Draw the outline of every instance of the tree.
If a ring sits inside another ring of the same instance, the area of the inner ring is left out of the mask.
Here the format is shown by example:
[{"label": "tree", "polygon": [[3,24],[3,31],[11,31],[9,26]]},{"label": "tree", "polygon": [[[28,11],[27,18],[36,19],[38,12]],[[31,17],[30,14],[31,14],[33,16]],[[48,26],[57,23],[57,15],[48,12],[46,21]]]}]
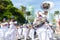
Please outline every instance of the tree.
[{"label": "tree", "polygon": [[[21,23],[24,23],[25,21],[25,19],[23,15],[23,12],[18,9],[17,8],[13,6],[12,2],[9,0],[0,0],[0,17],[1,21],[5,16],[8,20],[8,18],[11,18],[11,16],[14,16],[17,21]],[[1,18],[2,18],[2,19],[1,20]]]},{"label": "tree", "polygon": [[27,11],[26,14],[28,16],[32,15],[31,14],[30,11]]},{"label": "tree", "polygon": [[58,10],[54,12],[55,19],[53,21],[55,25],[57,21],[56,18],[57,16],[59,20],[59,11]]},{"label": "tree", "polygon": [[59,19],[59,11],[57,11],[59,10],[55,11],[54,15],[56,16],[57,14]]},{"label": "tree", "polygon": [[57,12],[56,10],[54,14],[58,15],[59,13],[58,9]]},{"label": "tree", "polygon": [[21,11],[24,12],[26,12],[26,7],[22,5],[21,7]]}]

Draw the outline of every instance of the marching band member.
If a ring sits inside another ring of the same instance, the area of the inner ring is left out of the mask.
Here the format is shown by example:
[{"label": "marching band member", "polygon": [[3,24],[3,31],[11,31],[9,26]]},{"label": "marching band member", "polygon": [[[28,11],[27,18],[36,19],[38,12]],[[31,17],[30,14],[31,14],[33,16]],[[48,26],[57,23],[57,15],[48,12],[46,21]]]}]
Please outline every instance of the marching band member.
[{"label": "marching band member", "polygon": [[5,17],[3,20],[3,23],[1,23],[1,29],[3,30],[4,34],[3,33],[4,36],[4,40],[5,38],[5,34],[8,30],[8,21],[7,23]]},{"label": "marching band member", "polygon": [[46,23],[47,31],[48,36],[50,40],[53,40],[53,30],[52,25],[53,24],[49,23],[50,24]]},{"label": "marching band member", "polygon": [[14,18],[12,18],[9,24],[10,24],[9,28],[10,27],[9,29],[13,29],[17,30],[17,26],[16,28],[17,24],[17,21],[14,20]]},{"label": "marching band member", "polygon": [[52,23],[50,23],[49,19],[49,15],[47,10],[43,12],[45,13],[44,14],[46,19],[45,25],[46,23],[47,33],[50,40],[53,40],[53,33],[54,29],[52,27]]},{"label": "marching band member", "polygon": [[29,37],[33,40],[34,40],[34,29],[32,25],[29,25],[30,30],[29,33]]},{"label": "marching band member", "polygon": [[49,40],[49,38],[47,34],[47,29],[45,23],[46,19],[45,21],[44,15],[40,12],[38,12],[37,18],[35,20],[33,24],[35,24],[37,29],[36,28],[36,32],[38,36],[39,40]]},{"label": "marching band member", "polygon": [[27,24],[23,24],[23,33],[22,33],[24,37],[24,40],[27,40],[28,32],[29,30]]},{"label": "marching band member", "polygon": [[1,23],[1,28],[6,29],[8,28],[8,21],[7,23],[5,17],[3,20],[3,23]]},{"label": "marching band member", "polygon": [[10,30],[12,31],[13,28],[15,30],[12,32],[15,32],[10,35],[14,35],[14,37],[12,36],[14,40],[15,37],[15,40],[16,40],[17,31],[16,24],[17,26],[17,21],[14,21],[14,18],[12,18],[9,24],[10,24],[9,29]]},{"label": "marching band member", "polygon": [[46,23],[47,33],[48,35],[50,40],[53,40],[53,31],[54,29],[52,27],[52,23],[50,23],[49,18],[48,11],[44,11],[44,13],[46,20],[45,25]]},{"label": "marching band member", "polygon": [[22,33],[23,29],[22,31],[22,26],[19,26],[17,30],[18,30],[18,40],[21,40]]},{"label": "marching band member", "polygon": [[3,29],[0,29],[0,40],[4,40],[4,33]]},{"label": "marching band member", "polygon": [[5,34],[5,40],[16,40],[16,37],[15,34],[16,36],[15,31],[14,29],[9,29]]}]

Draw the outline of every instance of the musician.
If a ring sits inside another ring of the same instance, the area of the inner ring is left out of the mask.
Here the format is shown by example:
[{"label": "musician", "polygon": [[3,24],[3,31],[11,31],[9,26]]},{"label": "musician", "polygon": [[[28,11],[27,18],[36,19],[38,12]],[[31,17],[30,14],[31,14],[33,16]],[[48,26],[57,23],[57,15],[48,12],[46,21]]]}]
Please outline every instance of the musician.
[{"label": "musician", "polygon": [[46,21],[45,25],[46,23],[47,33],[50,40],[53,40],[53,33],[54,29],[51,27],[53,26],[52,23],[47,23]]},{"label": "musician", "polygon": [[10,22],[9,25],[10,23],[9,30],[13,31],[11,30],[14,29],[14,30],[13,36],[15,37],[12,37],[16,39],[17,31],[17,27],[16,29],[17,23],[17,21],[13,21],[16,19],[12,18],[11,18]]},{"label": "musician", "polygon": [[45,18],[46,20],[44,13],[43,15],[41,11],[38,11],[37,16],[38,17],[34,19],[33,25],[38,25],[44,22],[41,21],[45,21]]},{"label": "musician", "polygon": [[27,40],[28,33],[29,29],[27,25],[28,24],[23,24],[23,32],[22,33],[24,37],[24,40]]},{"label": "musician", "polygon": [[1,28],[6,29],[8,28],[8,21],[7,23],[6,18],[4,18],[1,24]]},{"label": "musician", "polygon": [[53,33],[54,31],[52,23],[49,21],[48,12],[49,11],[44,11],[44,14],[46,18],[46,22],[44,22],[48,25],[46,26],[47,28],[47,32],[50,40],[53,40]]},{"label": "musician", "polygon": [[16,29],[17,21],[16,22],[14,18],[15,17],[11,18],[10,23],[9,22],[10,25],[11,30],[12,29]]},{"label": "musician", "polygon": [[18,30],[17,28],[18,31],[18,35],[17,33],[18,39],[19,40],[21,40],[21,38],[23,30],[23,26],[22,25],[18,26]]},{"label": "musician", "polygon": [[34,40],[34,30],[33,25],[29,25],[29,30],[30,28],[29,33],[29,37],[32,39],[30,40]]},{"label": "musician", "polygon": [[38,13],[37,17],[33,23],[33,24],[37,26],[35,26],[36,28],[36,32],[38,36],[39,40],[49,40],[49,38],[47,32],[46,23],[45,25],[46,19],[42,13],[43,12],[38,12],[37,15]]}]

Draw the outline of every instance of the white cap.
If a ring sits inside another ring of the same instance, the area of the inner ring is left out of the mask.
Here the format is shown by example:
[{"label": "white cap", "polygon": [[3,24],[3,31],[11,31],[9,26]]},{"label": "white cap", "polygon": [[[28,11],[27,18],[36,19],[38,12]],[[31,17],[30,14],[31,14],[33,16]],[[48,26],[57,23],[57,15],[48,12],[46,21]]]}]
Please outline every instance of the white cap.
[{"label": "white cap", "polygon": [[17,21],[13,22],[16,24],[17,24]]},{"label": "white cap", "polygon": [[10,22],[10,24],[13,24],[13,22]]}]

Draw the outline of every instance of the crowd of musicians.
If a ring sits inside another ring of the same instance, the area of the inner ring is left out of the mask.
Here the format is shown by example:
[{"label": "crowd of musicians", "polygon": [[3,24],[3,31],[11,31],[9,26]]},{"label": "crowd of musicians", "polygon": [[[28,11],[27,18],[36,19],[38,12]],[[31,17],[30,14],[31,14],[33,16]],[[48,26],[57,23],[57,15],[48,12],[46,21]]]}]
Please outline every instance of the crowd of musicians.
[{"label": "crowd of musicians", "polygon": [[22,40],[22,35],[24,39],[25,40],[27,40],[28,37],[32,39],[29,40],[35,40],[35,36],[37,35],[37,38],[40,40],[53,40],[53,33],[52,24],[49,23],[47,19],[44,15],[41,15],[43,14],[39,12],[38,14],[37,12],[37,18],[35,18],[33,23],[31,24],[27,23],[22,25],[21,24],[17,25],[17,21],[14,20],[14,18],[12,18],[7,21],[6,22],[5,17],[1,23],[0,21],[0,40],[14,40],[19,39],[17,40]]}]

